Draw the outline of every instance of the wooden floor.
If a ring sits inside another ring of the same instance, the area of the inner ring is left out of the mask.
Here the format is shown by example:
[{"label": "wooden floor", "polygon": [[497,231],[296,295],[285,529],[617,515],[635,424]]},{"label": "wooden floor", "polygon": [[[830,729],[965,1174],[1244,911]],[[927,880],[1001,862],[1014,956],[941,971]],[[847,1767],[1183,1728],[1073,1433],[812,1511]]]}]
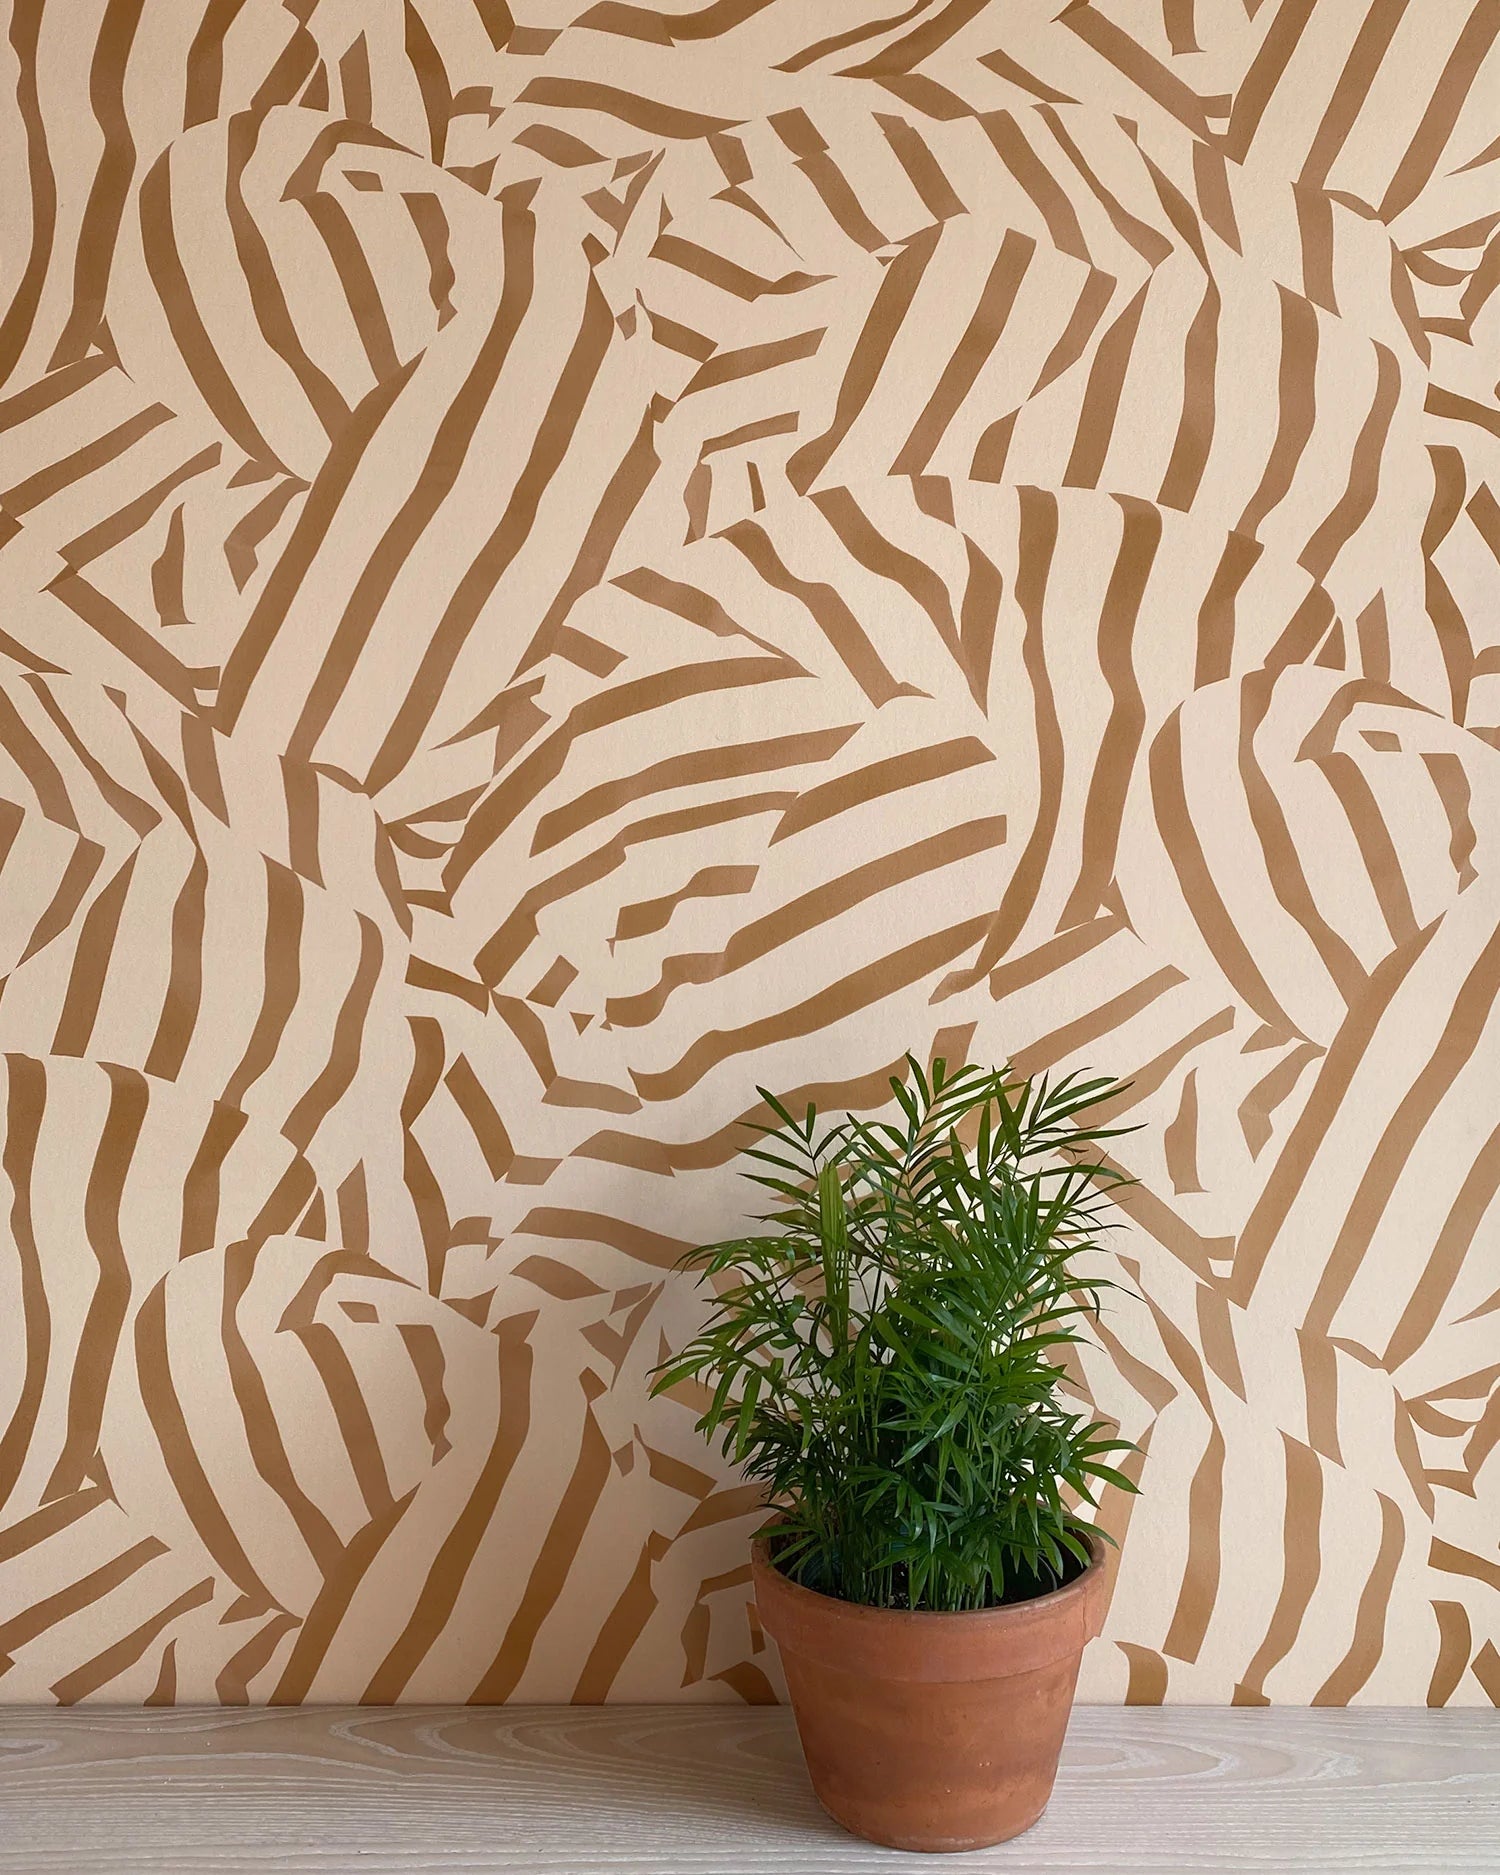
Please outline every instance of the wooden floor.
[{"label": "wooden floor", "polygon": [[[594,1709],[314,1709],[257,1711],[0,1710],[0,1875],[336,1875],[431,1875],[435,1872],[546,1871],[562,1875],[829,1875],[912,1867],[911,1858],[855,1842],[825,1818],[811,1797],[788,1716],[780,1710],[675,1707]],[[1093,1709],[1076,1712],[1052,1810],[1018,1842],[963,1858],[955,1867],[1020,1875],[1269,1875],[1283,1872],[1488,1875],[1500,1869],[1500,1716],[1492,1712]]]}]

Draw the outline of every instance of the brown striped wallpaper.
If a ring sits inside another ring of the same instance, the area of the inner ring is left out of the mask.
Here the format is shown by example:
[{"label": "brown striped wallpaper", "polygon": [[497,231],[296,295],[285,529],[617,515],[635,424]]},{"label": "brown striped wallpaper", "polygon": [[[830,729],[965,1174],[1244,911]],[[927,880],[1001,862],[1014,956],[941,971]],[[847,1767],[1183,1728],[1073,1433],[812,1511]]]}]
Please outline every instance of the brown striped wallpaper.
[{"label": "brown striped wallpaper", "polygon": [[740,1215],[731,1160],[755,1082],[868,1106],[905,1047],[1131,1075],[1129,1279],[1078,1379],[1145,1449],[1106,1640],[1090,1651],[1083,1696],[1101,1701],[1500,1702],[1500,5],[1494,0],[356,0],[352,0],[9,0],[0,54],[0,1219],[0,1700],[764,1699],[776,1680],[747,1604],[748,1497],[697,1444],[690,1399],[647,1402],[646,1372],[696,1321],[673,1258]]}]

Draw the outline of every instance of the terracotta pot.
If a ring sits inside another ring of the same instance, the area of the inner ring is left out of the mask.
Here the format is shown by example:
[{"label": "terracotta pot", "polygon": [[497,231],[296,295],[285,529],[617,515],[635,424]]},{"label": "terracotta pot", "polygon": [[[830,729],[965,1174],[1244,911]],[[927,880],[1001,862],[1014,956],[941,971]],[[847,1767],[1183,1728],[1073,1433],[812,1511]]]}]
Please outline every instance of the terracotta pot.
[{"label": "terracotta pot", "polygon": [[1081,1575],[1060,1590],[1011,1606],[975,1612],[943,1613],[880,1609],[846,1602],[797,1586],[775,1568],[764,1540],[753,1546],[753,1577],[762,1624],[779,1645],[792,1705],[815,1793],[832,1818],[860,1837],[895,1848],[923,1851],[966,1851],[1014,1837],[1039,1820],[1051,1794],[1084,1645],[1102,1628],[1105,1600],[1105,1547],[1092,1538],[1093,1561]]}]

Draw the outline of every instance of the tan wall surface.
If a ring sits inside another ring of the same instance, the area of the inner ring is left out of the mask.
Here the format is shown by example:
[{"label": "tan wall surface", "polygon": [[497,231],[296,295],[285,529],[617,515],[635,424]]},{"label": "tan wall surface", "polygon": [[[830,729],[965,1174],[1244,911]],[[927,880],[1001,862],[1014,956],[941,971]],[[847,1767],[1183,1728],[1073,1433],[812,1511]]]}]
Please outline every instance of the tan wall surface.
[{"label": "tan wall surface", "polygon": [[731,1161],[755,1083],[869,1105],[905,1047],[1133,1075],[1128,1277],[1086,1381],[1146,1452],[1106,1640],[1089,1653],[1089,1699],[1500,1701],[1500,398],[1500,7],[1492,0],[667,0],[264,0],[12,0],[1,48],[0,479],[0,1216],[0,1700],[765,1698],[775,1672],[746,1614],[747,1495],[698,1447],[687,1402],[646,1403],[646,1371],[697,1319],[672,1259],[741,1215]]}]

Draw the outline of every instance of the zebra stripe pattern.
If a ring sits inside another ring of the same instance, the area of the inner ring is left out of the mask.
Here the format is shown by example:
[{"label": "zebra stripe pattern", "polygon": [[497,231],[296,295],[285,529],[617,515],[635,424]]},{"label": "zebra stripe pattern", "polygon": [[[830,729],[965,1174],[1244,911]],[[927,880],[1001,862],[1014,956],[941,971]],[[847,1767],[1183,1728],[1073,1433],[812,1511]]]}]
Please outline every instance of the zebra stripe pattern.
[{"label": "zebra stripe pattern", "polygon": [[1127,1077],[1122,1293],[1068,1380],[1139,1443],[1140,1496],[1101,1507],[1127,1545],[1083,1697],[1137,1702],[1500,1703],[1500,163],[1500,7],[1487,0],[502,0],[8,0],[0,62],[0,805],[0,1701],[771,1700],[776,1668],[746,1604],[754,1497],[698,1445],[691,1394],[648,1402],[649,1367],[694,1330],[698,1302],[673,1260],[742,1214],[734,1161],[756,1086],[874,1110],[904,1049]]}]

